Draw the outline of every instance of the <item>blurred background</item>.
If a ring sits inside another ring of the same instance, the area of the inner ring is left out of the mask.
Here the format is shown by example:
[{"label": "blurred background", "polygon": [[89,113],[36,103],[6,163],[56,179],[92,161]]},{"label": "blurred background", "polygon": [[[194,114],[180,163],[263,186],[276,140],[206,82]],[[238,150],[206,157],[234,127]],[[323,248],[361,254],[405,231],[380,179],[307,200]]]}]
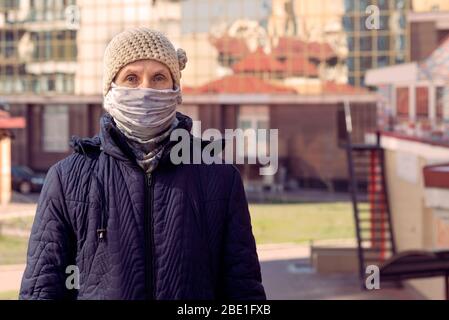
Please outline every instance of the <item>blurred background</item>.
[{"label": "blurred background", "polygon": [[[72,152],[68,142],[72,134],[84,137],[97,135],[102,111],[102,60],[105,47],[113,36],[130,27],[147,26],[164,32],[174,44],[187,52],[188,62],[182,76],[183,104],[178,110],[201,122],[192,129],[196,136],[208,128],[279,129],[279,169],[274,176],[259,176],[259,164],[239,165],[250,204],[251,217],[262,267],[263,280],[269,299],[443,299],[447,290],[443,276],[449,267],[442,268],[434,279],[425,269],[419,280],[404,280],[401,286],[381,283],[382,290],[365,290],[366,266],[372,264],[383,266],[410,249],[432,255],[434,261],[447,261],[434,253],[449,247],[449,84],[449,1],[444,0],[58,0],[0,0],[0,299],[16,299],[25,262],[27,242],[40,191],[49,167]],[[267,141],[258,141],[258,147],[266,147]]]}]

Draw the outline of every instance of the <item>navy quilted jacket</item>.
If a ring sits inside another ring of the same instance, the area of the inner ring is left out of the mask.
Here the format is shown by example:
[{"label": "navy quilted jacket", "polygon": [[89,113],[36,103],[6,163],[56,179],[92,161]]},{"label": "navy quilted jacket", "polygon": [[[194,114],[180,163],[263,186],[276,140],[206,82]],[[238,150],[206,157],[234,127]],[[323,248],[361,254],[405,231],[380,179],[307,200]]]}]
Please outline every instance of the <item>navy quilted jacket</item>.
[{"label": "navy quilted jacket", "polygon": [[[26,269],[23,276],[19,298],[26,299],[266,299],[247,204],[240,175],[233,165],[207,164],[174,165],[170,162],[169,151],[175,142],[171,143],[151,177],[147,177],[135,161],[125,139],[108,113],[101,117],[101,129],[98,137],[72,140],[73,154],[51,167],[39,200],[28,248]],[[192,120],[178,112],[179,127],[191,130]],[[68,289],[65,283],[76,284],[74,269],[66,268],[75,265],[79,271],[79,289]]]}]

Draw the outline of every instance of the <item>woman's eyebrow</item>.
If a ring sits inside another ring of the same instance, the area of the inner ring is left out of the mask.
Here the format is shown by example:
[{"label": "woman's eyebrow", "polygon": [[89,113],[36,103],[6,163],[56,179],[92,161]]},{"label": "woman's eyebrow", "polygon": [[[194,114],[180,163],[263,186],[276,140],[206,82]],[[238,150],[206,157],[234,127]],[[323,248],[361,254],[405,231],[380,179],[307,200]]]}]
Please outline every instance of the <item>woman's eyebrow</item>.
[{"label": "woman's eyebrow", "polygon": [[126,67],[126,68],[122,70],[122,74],[134,73],[138,74],[142,72],[142,70],[138,68]]},{"label": "woman's eyebrow", "polygon": [[162,69],[155,69],[157,70],[150,72],[154,75],[160,73],[166,75],[167,73],[167,71],[166,70],[161,68]]}]

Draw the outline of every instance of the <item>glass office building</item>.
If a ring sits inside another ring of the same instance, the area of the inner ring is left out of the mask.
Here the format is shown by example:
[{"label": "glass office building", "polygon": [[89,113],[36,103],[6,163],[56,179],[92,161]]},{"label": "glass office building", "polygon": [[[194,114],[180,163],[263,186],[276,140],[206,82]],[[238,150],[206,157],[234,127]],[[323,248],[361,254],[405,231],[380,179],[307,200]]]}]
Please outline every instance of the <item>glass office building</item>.
[{"label": "glass office building", "polygon": [[[365,40],[352,41],[365,35],[355,30],[358,25],[348,25],[345,20],[356,8],[348,7],[348,1],[338,0],[309,1],[305,0],[187,0],[181,1],[165,0],[1,0],[0,5],[0,94],[51,94],[96,95],[101,94],[102,55],[107,42],[117,33],[129,27],[144,25],[160,30],[167,34],[177,46],[183,47],[188,52],[189,62],[183,76],[183,82],[186,87],[203,87],[212,82],[227,76],[254,76],[275,85],[284,85],[302,94],[319,94],[324,92],[329,83],[344,84],[349,81],[355,85],[361,85],[362,81],[353,81],[362,71],[350,67],[364,68],[366,64],[351,60],[364,56],[352,51],[376,49],[376,46],[364,47]],[[388,63],[397,61],[389,58]]]},{"label": "glass office building", "polygon": [[189,62],[183,76],[183,82],[186,87],[204,87],[201,91],[207,91],[207,84],[227,76],[238,75],[255,76],[276,85],[286,85],[300,94],[324,94],[336,85],[348,84],[357,87],[364,85],[364,77],[366,70],[410,61],[410,33],[406,17],[409,10],[446,10],[445,1],[400,0],[176,0],[0,0],[0,94],[42,93],[57,94],[96,95],[101,93],[102,54],[106,45],[113,35],[129,27],[144,25],[163,31],[179,46],[187,50]]},{"label": "glass office building", "polygon": [[345,13],[343,18],[344,24],[344,30],[347,36],[348,58],[347,56],[348,76],[348,82],[353,85],[360,86],[364,86],[364,80],[365,72],[370,69],[407,62],[409,61],[409,30],[406,18],[407,13],[410,11],[411,3],[409,0],[376,0],[372,1],[364,0],[345,0]]},{"label": "glass office building", "polygon": [[[409,0],[378,0],[366,1],[332,0],[58,0],[0,0],[0,109],[4,99],[10,106],[12,116],[26,117],[27,129],[17,132],[13,145],[12,160],[14,164],[27,165],[36,170],[44,170],[71,152],[68,141],[72,135],[92,136],[98,133],[102,106],[102,78],[104,49],[113,36],[127,28],[145,26],[164,32],[174,44],[187,52],[188,62],[181,79],[184,96],[180,111],[201,122],[202,129],[249,128],[280,128],[279,159],[290,178],[314,181],[329,186],[345,179],[344,153],[337,145],[340,127],[337,114],[343,100],[360,105],[359,110],[367,110],[368,116],[360,115],[359,136],[376,125],[376,96],[363,87],[365,70],[407,61],[410,44],[405,16],[412,5]],[[372,15],[366,10],[371,4],[378,8],[379,27],[365,30]],[[417,0],[412,4],[426,2],[422,10],[436,10],[428,1]],[[251,179],[253,169],[244,170]]]},{"label": "glass office building", "polygon": [[74,78],[77,60],[77,35],[76,28],[68,23],[69,12],[74,9],[75,0],[47,1],[32,0],[28,1],[12,0],[1,0],[0,5],[0,93],[5,94],[40,93],[50,92],[67,93],[74,93]]}]

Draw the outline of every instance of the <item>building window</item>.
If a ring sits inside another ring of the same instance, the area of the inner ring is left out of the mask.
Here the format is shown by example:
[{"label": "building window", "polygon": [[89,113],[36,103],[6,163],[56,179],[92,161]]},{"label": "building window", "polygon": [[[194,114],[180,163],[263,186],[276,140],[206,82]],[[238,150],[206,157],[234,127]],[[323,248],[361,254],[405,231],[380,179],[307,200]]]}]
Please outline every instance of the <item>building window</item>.
[{"label": "building window", "polygon": [[436,119],[441,121],[444,117],[444,106],[448,104],[448,98],[446,94],[445,96],[445,87],[437,87],[436,90]]},{"label": "building window", "polygon": [[360,43],[360,50],[363,51],[371,51],[373,50],[372,45],[372,38],[370,37],[364,37],[359,39]]},{"label": "building window", "polygon": [[389,60],[388,56],[379,56],[377,59],[377,66],[379,67],[383,67],[388,65],[389,61]]},{"label": "building window", "polygon": [[428,112],[428,88],[426,87],[417,87],[416,90],[416,112],[417,118],[427,118],[429,113]]},{"label": "building window", "polygon": [[409,116],[409,89],[407,88],[397,88],[396,91],[397,108],[396,108],[398,116],[407,117]]},{"label": "building window", "polygon": [[34,46],[33,57],[33,61],[44,61],[48,60],[63,61],[76,61],[77,57],[76,31],[70,30],[64,30],[60,31],[46,31],[32,32],[30,36]]},{"label": "building window", "polygon": [[0,9],[5,10],[17,9],[19,6],[19,0],[2,0],[0,5]]},{"label": "building window", "polygon": [[390,40],[388,36],[380,36],[377,38],[377,42],[378,50],[381,51],[385,52],[390,50]]},{"label": "building window", "polygon": [[[237,123],[237,127],[243,130],[246,137],[250,135],[246,135],[248,129],[252,131],[257,137],[257,129],[269,129],[269,107],[262,105],[260,106],[240,106],[239,113]],[[257,153],[258,151],[264,154],[268,154],[268,150],[269,134],[267,133],[264,140],[257,139],[257,141],[251,141],[251,139],[245,138],[245,146],[246,156],[250,158],[257,157]],[[238,154],[238,156],[243,156],[245,155]],[[240,153],[240,150],[236,151]],[[256,154],[253,152],[256,151]]]},{"label": "building window", "polygon": [[42,139],[43,151],[48,152],[67,152],[69,149],[69,110],[67,105],[48,105],[44,106],[43,113],[43,134]]},{"label": "building window", "polygon": [[64,20],[65,18],[64,11],[67,6],[75,4],[77,2],[74,0],[30,0],[30,14],[29,19],[32,21],[43,21],[41,20],[51,21]]}]

